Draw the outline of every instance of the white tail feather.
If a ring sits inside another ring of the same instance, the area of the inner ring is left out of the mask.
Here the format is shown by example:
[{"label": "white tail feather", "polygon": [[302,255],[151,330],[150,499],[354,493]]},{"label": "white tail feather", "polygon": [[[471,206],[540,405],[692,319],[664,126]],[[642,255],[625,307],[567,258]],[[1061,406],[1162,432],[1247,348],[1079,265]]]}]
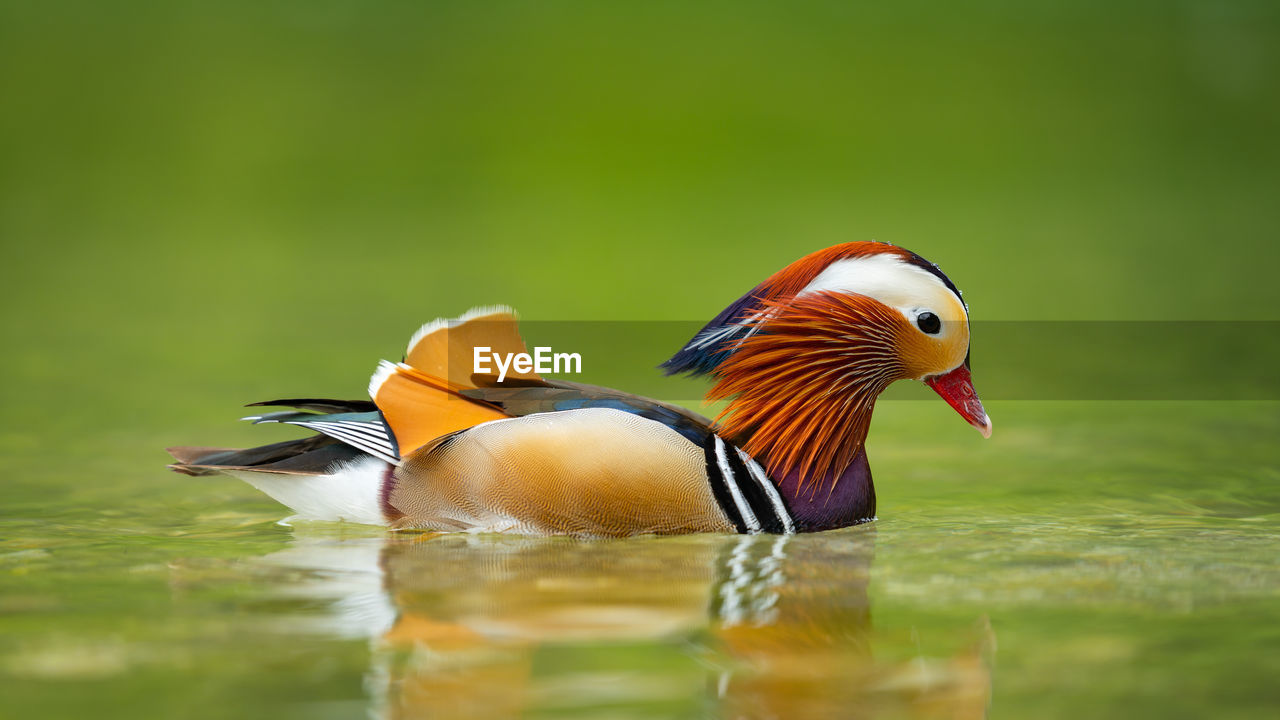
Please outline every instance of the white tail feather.
[{"label": "white tail feather", "polygon": [[387,463],[373,457],[365,457],[340,466],[331,474],[310,476],[234,470],[225,472],[244,481],[290,508],[302,519],[326,521],[343,521],[373,525],[388,525],[380,504],[380,494]]}]

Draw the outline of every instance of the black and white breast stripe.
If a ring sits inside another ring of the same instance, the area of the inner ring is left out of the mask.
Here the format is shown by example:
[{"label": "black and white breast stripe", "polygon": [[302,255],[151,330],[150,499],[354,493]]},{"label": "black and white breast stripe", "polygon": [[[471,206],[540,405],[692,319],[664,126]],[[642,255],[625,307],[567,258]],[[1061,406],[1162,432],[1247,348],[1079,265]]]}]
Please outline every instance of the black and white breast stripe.
[{"label": "black and white breast stripe", "polygon": [[708,477],[712,492],[722,510],[740,533],[749,534],[765,533],[788,534],[795,532],[794,522],[784,500],[761,466],[747,454],[711,433],[704,445]]}]

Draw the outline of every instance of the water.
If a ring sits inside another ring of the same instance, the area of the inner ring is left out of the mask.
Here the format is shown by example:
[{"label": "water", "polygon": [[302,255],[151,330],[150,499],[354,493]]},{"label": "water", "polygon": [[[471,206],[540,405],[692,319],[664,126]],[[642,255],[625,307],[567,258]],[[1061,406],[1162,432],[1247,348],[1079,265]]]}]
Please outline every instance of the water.
[{"label": "water", "polygon": [[1000,717],[1257,717],[1276,708],[1280,651],[1280,497],[1273,443],[1280,417],[1274,403],[998,403],[991,408],[1000,431],[985,443],[937,403],[902,401],[881,406],[870,445],[881,498],[880,520],[870,526],[791,538],[704,536],[609,541],[399,533],[339,524],[279,524],[285,511],[230,478],[196,481],[152,467],[120,467],[110,489],[83,476],[48,483],[5,516],[0,554],[0,713],[13,717],[465,717]]}]

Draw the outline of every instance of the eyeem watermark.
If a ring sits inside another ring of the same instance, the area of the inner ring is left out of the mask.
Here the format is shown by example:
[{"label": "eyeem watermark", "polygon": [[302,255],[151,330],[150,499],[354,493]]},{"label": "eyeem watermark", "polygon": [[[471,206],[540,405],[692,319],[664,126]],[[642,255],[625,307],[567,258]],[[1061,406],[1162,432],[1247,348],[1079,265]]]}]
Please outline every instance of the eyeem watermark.
[{"label": "eyeem watermark", "polygon": [[[983,401],[1014,400],[1113,401],[1280,401],[1280,320],[1188,321],[1006,321],[978,319],[971,323],[971,367],[976,388]],[[528,358],[515,368],[518,358],[492,358],[492,348],[476,348],[476,369],[489,368],[487,375],[498,376],[497,360],[507,364],[504,378],[524,368],[556,369],[554,348],[574,348],[578,357],[592,359],[586,367],[577,359],[568,369],[575,381],[610,387],[669,402],[698,403],[716,377],[668,376],[656,368],[700,332],[705,321],[522,321],[521,332],[529,344]],[[919,383],[897,382],[886,391],[885,399],[936,401],[936,395]],[[568,359],[561,354],[558,371],[565,372]],[[459,352],[463,358],[474,349],[470,343]],[[539,364],[533,346],[542,354]]]},{"label": "eyeem watermark", "polygon": [[489,346],[478,346],[473,348],[473,372],[479,374],[491,374],[490,360],[495,364],[498,372],[497,381],[502,382],[510,370],[524,374],[534,372],[539,374],[558,373],[582,373],[582,359],[580,353],[563,353],[553,352],[552,348],[543,346],[535,347],[532,356],[528,353],[494,353]]}]

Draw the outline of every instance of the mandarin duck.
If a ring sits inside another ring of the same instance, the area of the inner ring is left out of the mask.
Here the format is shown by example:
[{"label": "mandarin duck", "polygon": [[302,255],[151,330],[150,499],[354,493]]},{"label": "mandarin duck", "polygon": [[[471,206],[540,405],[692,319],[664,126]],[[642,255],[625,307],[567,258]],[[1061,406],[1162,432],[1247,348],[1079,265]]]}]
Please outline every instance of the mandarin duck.
[{"label": "mandarin duck", "polygon": [[432,321],[412,336],[402,363],[381,362],[369,383],[370,400],[283,399],[253,405],[292,408],[245,418],[256,423],[285,423],[315,431],[310,437],[241,450],[189,447],[170,448],[178,472],[193,475],[223,473],[241,478],[306,518],[385,525],[399,529],[572,535],[586,537],[715,532],[755,534],[822,531],[874,520],[875,495],[864,444],[876,398],[892,381],[923,380],[986,437],[992,425],[970,381],[968,309],[958,289],[938,267],[904,248],[877,242],[850,242],[814,252],[785,267],[726,307],[661,367],[666,373],[708,376],[715,382],[706,398],[728,402],[714,421],[682,407],[604,387],[547,379],[518,364],[502,378],[474,371],[475,347],[498,353],[528,353],[512,310],[502,307],[478,308],[456,319]]}]

